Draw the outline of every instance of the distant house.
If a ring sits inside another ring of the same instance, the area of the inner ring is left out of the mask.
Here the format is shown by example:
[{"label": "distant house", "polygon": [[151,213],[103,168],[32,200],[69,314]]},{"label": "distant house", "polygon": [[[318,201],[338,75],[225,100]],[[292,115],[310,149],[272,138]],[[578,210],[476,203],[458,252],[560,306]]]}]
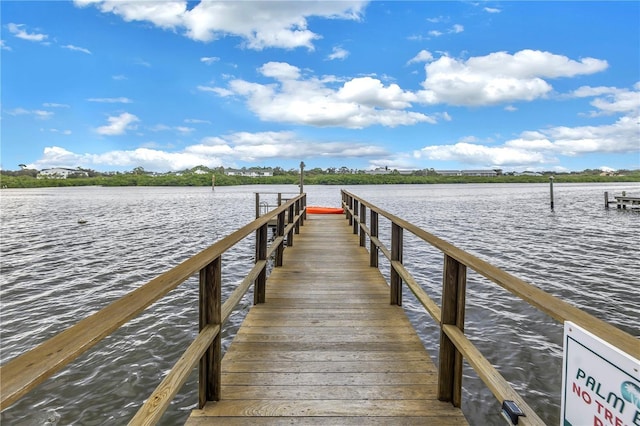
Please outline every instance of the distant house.
[{"label": "distant house", "polygon": [[81,170],[76,169],[60,168],[53,168],[49,169],[44,169],[39,172],[37,176],[38,179],[66,179],[69,177],[89,177],[88,172]]},{"label": "distant house", "polygon": [[501,174],[501,170],[437,170],[436,173],[443,176],[472,176],[489,177],[493,177],[497,176]]},{"label": "distant house", "polygon": [[269,177],[273,176],[273,169],[258,169],[254,168],[246,169],[232,169],[228,168],[230,169],[225,169],[225,174],[228,176],[233,176],[256,177]]},{"label": "distant house", "polygon": [[387,168],[389,167],[378,167],[378,168],[371,170],[367,170],[366,169],[365,174],[374,175],[382,175],[391,174],[392,171]]}]

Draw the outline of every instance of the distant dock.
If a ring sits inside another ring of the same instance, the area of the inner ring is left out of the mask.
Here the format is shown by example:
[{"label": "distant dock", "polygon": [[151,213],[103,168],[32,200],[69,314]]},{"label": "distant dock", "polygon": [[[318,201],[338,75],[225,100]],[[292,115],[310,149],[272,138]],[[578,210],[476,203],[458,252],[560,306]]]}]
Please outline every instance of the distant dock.
[{"label": "distant dock", "polygon": [[623,192],[622,195],[613,197],[614,199],[610,201],[608,192],[604,192],[605,204],[605,208],[609,208],[609,204],[616,204],[617,209],[640,208],[640,197],[628,196]]}]

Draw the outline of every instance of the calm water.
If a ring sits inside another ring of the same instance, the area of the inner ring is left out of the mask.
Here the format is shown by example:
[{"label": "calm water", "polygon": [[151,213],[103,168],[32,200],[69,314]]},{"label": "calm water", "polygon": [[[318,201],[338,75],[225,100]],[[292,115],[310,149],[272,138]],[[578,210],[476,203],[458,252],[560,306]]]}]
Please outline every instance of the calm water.
[{"label": "calm water", "polygon": [[[58,188],[0,191],[1,243],[0,314],[2,363],[43,341],[203,249],[248,222],[255,216],[254,192],[297,192],[296,186],[247,186],[210,188]],[[352,192],[397,215],[628,332],[640,337],[640,250],[640,212],[603,208],[603,192],[640,194],[640,184],[555,184],[555,211],[549,211],[549,185],[434,185],[346,187]],[[127,423],[197,333],[197,280],[195,276],[1,414],[0,421],[8,425],[75,424],[94,425]],[[478,347],[549,424],[558,424],[560,399],[562,326],[472,272],[468,279],[466,332]],[[405,234],[405,263],[430,295],[439,302],[442,255]],[[464,411],[472,425],[503,424],[497,401],[467,367],[464,385]],[[249,239],[223,258],[224,293],[228,294],[251,266],[253,249]],[[182,424],[197,402],[197,384],[194,372],[162,420],[165,425]],[[428,348],[435,348],[438,341],[437,327],[406,293],[403,305]],[[309,205],[340,206],[339,186],[306,186]],[[224,330],[225,348],[251,303],[251,294],[245,298]],[[388,275],[388,265],[382,263],[383,272]]]}]

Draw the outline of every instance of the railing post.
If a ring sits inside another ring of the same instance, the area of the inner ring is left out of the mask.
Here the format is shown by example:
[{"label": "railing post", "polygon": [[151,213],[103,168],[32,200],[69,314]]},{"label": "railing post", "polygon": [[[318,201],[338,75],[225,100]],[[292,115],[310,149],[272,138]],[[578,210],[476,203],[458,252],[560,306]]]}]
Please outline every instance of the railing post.
[{"label": "railing post", "polygon": [[370,210],[370,263],[370,267],[378,267],[378,263],[379,257],[378,255],[379,249],[375,244],[372,237],[378,238],[378,213],[372,210]]},{"label": "railing post", "polygon": [[[391,254],[391,261],[397,261],[402,263],[403,259],[403,228],[395,223],[392,223],[392,232],[391,243],[392,247]],[[390,304],[401,306],[402,304],[402,281],[400,276],[395,269],[392,263],[391,268],[390,284],[391,296]]]},{"label": "railing post", "polygon": [[360,206],[360,245],[361,247],[365,247],[366,239],[366,232],[363,231],[361,227],[366,225],[366,207],[363,203]]},{"label": "railing post", "polygon": [[256,211],[255,217],[257,220],[260,216],[260,195],[257,191],[255,194],[255,207]]},{"label": "railing post", "polygon": [[[277,237],[284,237],[285,220],[285,216],[286,210],[277,215],[277,220],[276,231]],[[276,250],[275,261],[275,267],[280,267],[283,265],[284,243],[284,239],[278,246]],[[266,251],[266,245],[265,248]]]},{"label": "railing post", "polygon": [[353,205],[354,201],[352,196],[348,195],[350,196],[347,196],[347,203],[348,207],[347,212],[347,218],[349,221],[349,225],[353,225],[353,218],[352,213]]},{"label": "railing post", "polygon": [[[300,199],[298,199],[294,204],[294,211],[296,216],[301,214],[300,213],[303,208],[302,203]],[[301,216],[299,220],[294,226],[294,230],[295,234],[299,234],[300,232],[300,228],[303,224],[303,217]]]},{"label": "railing post", "polygon": [[[268,224],[263,224],[256,232],[256,251],[255,262],[266,260],[268,233]],[[266,283],[266,268],[263,269],[255,280],[254,295],[254,304],[265,303]]]},{"label": "railing post", "polygon": [[357,235],[359,230],[358,221],[356,220],[359,216],[359,201],[354,199],[353,204],[353,222],[352,220],[353,228],[353,234]]},{"label": "railing post", "polygon": [[[292,224],[294,220],[295,211],[295,205],[298,205],[297,201],[296,203],[290,205],[288,211],[288,217],[287,222],[288,224]],[[287,243],[288,247],[293,246],[293,242],[294,230],[295,226],[288,232],[287,239]],[[283,231],[284,233],[284,228]]]},{"label": "railing post", "polygon": [[466,280],[466,266],[450,256],[445,255],[444,261],[440,342],[439,361],[438,400],[451,402],[456,407],[461,407],[462,371],[462,356],[442,329],[442,325],[448,324],[454,325],[464,332]]},{"label": "railing post", "polygon": [[[305,193],[302,198],[303,199],[299,200],[298,215],[303,209],[304,211],[303,215],[300,218],[299,222],[300,226],[304,226],[304,220],[306,220],[306,212],[305,208],[307,204],[306,197],[306,193]],[[296,229],[299,230],[299,226],[296,226]],[[298,233],[298,232],[299,231],[295,232]]]},{"label": "railing post", "polygon": [[[218,257],[200,271],[199,280],[199,330],[210,324],[221,324],[221,257]],[[218,334],[200,360],[199,367],[199,408],[203,408],[207,401],[220,401],[221,383],[221,362],[222,358],[221,343],[221,333]]]}]

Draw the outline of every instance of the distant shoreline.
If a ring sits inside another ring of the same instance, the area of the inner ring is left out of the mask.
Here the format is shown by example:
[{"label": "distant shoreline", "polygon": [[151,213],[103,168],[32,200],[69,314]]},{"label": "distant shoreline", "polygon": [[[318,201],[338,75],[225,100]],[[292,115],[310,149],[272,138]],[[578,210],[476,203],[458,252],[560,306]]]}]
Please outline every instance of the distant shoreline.
[{"label": "distant shoreline", "polygon": [[[89,186],[123,187],[128,186],[173,186],[177,187],[194,186],[211,187],[211,174],[189,174],[161,176],[125,173],[109,176],[104,176],[58,179],[37,179],[31,176],[9,176],[4,174],[0,176],[0,188],[27,188]],[[385,175],[350,174],[305,174],[304,185],[343,185],[442,184],[491,183],[549,183],[552,174],[537,176],[520,176],[504,175],[491,177],[469,176],[429,176],[389,174]],[[299,185],[299,176],[290,174],[264,177],[227,176],[215,174],[215,186],[262,185]],[[628,174],[617,176],[603,176],[592,174],[553,174],[554,183],[609,183],[640,182],[640,171],[634,171]]]}]

